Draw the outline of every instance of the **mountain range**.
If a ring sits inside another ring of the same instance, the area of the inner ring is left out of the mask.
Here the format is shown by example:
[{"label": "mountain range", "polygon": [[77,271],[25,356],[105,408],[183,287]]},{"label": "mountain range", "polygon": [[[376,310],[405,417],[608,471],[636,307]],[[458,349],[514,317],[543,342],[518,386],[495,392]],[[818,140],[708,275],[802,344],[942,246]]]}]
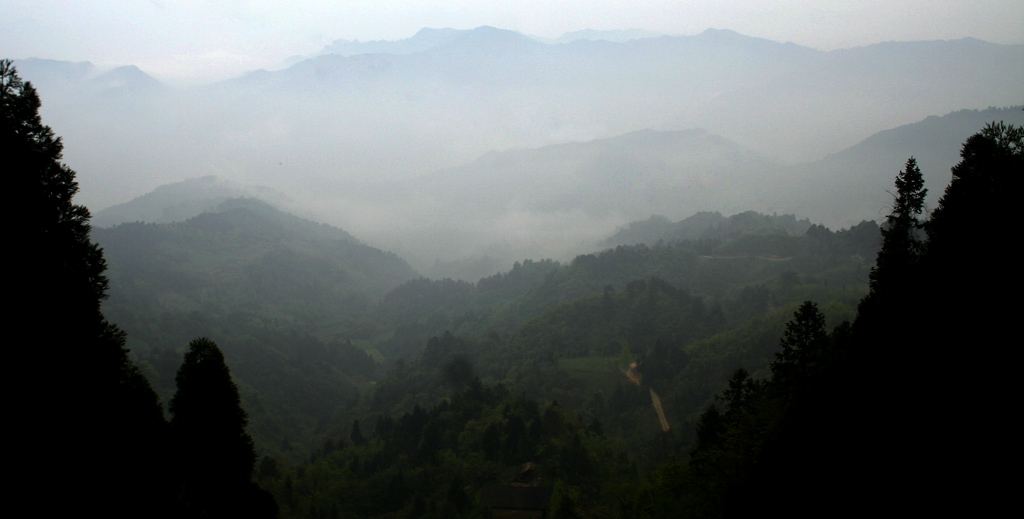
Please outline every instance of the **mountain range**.
[{"label": "mountain range", "polygon": [[[976,40],[893,42],[827,52],[716,29],[695,35],[643,37],[584,32],[553,44],[492,26],[468,30],[428,29],[398,42],[335,42],[321,53],[280,70],[258,71],[215,84],[189,88],[166,87],[133,66],[107,69],[90,64],[30,59],[15,62],[23,77],[36,85],[43,99],[42,115],[65,142],[64,160],[78,172],[80,200],[95,211],[119,204],[164,185],[209,176],[246,186],[259,185],[286,194],[294,202],[285,209],[341,226],[422,266],[486,255],[509,262],[526,257],[571,256],[590,243],[599,243],[622,225],[657,214],[678,220],[698,211],[792,213],[836,228],[885,215],[892,178],[911,154],[919,159],[935,198],[941,191],[960,141],[993,119],[1019,120],[1019,109],[988,111],[989,107],[1018,106],[1024,77],[1024,47]],[[933,136],[953,146],[898,141],[905,125],[935,125]]]},{"label": "mountain range", "polygon": [[[959,111],[880,132],[849,148],[817,161],[792,165],[767,158],[729,140],[702,130],[659,132],[647,129],[607,139],[487,153],[469,163],[408,180],[349,183],[347,198],[360,201],[359,218],[381,222],[376,232],[357,231],[362,240],[401,254],[426,275],[451,276],[472,281],[521,259],[554,257],[562,260],[607,246],[607,239],[619,229],[654,215],[675,221],[705,210],[732,214],[750,210],[797,215],[836,229],[852,227],[862,220],[881,221],[889,211],[895,175],[912,155],[918,160],[930,192],[925,205],[933,208],[950,178],[950,168],[958,162],[957,145],[990,121],[1024,125],[1023,107]],[[139,198],[96,213],[97,226],[137,220],[151,222],[180,221],[206,211],[232,197],[254,196],[301,215],[304,208],[292,199],[267,188],[244,188],[210,176],[165,186]],[[351,221],[340,225],[352,229]]]},{"label": "mountain range", "polygon": [[[126,69],[116,90],[97,88],[100,69],[92,65],[21,59],[15,65],[43,94],[43,115],[66,139],[68,161],[74,158],[89,206],[103,208],[172,181],[211,174],[243,182],[338,192],[348,180],[369,177],[408,178],[469,162],[487,151],[607,138],[638,130],[673,131],[700,128],[730,139],[761,154],[786,161],[815,160],[849,146],[879,131],[957,110],[1019,104],[1024,75],[1024,46],[993,44],[977,40],[894,42],[828,52],[741,35],[727,30],[709,30],[693,36],[668,36],[617,41],[581,39],[563,44],[547,44],[511,31],[483,26],[472,30],[429,30],[402,42],[403,51],[383,47],[371,53],[321,55],[275,71],[259,71],[216,84],[185,89],[153,88],[152,81]],[[431,41],[413,53],[414,44]]]}]

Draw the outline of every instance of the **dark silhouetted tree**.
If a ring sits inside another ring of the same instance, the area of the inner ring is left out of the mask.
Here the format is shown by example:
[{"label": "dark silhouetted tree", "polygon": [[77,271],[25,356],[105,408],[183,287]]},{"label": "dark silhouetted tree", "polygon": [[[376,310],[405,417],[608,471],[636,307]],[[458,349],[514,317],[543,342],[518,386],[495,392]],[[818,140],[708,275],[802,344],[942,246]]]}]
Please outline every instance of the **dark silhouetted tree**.
[{"label": "dark silhouetted tree", "polygon": [[251,514],[262,516],[276,515],[276,505],[272,507],[273,499],[256,487],[252,481],[256,455],[251,437],[246,433],[247,415],[241,405],[237,387],[232,379],[222,353],[214,342],[206,338],[192,340],[176,377],[177,391],[168,408],[172,414],[171,427],[174,436],[186,511],[191,516],[211,517],[244,516]]},{"label": "dark silhouetted tree", "polygon": [[[968,513],[984,515],[998,513],[997,509],[973,510],[974,502],[998,503],[998,498],[1012,491],[1005,480],[987,467],[991,459],[1001,459],[1016,441],[1012,414],[1004,411],[1015,406],[1018,389],[1013,377],[1004,375],[1007,347],[1012,345],[1012,323],[1019,318],[1019,307],[1012,303],[1017,282],[1012,281],[1020,262],[1012,247],[1020,190],[1021,173],[1024,169],[1024,127],[993,122],[966,140],[961,151],[961,160],[952,170],[952,177],[927,225],[928,241],[921,264],[923,282],[917,315],[908,316],[922,325],[909,345],[903,365],[914,370],[903,377],[906,396],[921,403],[914,406],[916,413],[907,417],[906,439],[925,437],[909,459],[931,477],[927,483],[938,493],[979,497],[959,502]],[[954,472],[933,452],[953,443],[976,446]],[[969,420],[944,421],[950,409],[971,409],[972,415],[988,417],[984,428]],[[934,374],[949,374],[950,380],[934,385]],[[968,479],[959,476],[978,474]]]},{"label": "dark silhouetted tree", "polygon": [[[1011,267],[1017,262],[1008,255],[978,253],[1005,236],[1007,223],[1014,215],[1016,198],[1020,195],[1016,183],[1024,166],[1024,128],[1000,123],[992,123],[966,141],[961,152],[962,160],[952,170],[952,179],[927,225],[929,263],[937,267],[936,275],[940,275],[943,268],[962,263],[968,268],[982,265]],[[981,271],[971,271],[971,274],[980,275],[978,281],[991,280],[993,276],[1002,276],[1002,271],[989,267]],[[961,280],[967,283],[974,283],[975,279],[965,275]]]},{"label": "dark silhouetted tree", "polygon": [[[891,313],[909,302],[904,297],[897,297],[897,293],[906,296],[915,295],[914,287],[920,285],[919,260],[924,248],[921,216],[924,210],[924,202],[928,191],[924,187],[923,177],[915,159],[911,157],[895,180],[897,190],[892,209],[881,229],[882,245],[870,274],[870,294],[860,303],[868,317],[861,322],[861,326],[873,326],[874,315]],[[868,328],[865,332],[874,335],[893,331]]]},{"label": "dark silhouetted tree", "polygon": [[[66,439],[71,425],[77,443],[86,446],[75,455],[80,466],[106,466],[107,478],[82,478],[66,488],[60,500],[46,499],[50,515],[69,515],[87,509],[104,510],[104,514],[116,516],[160,515],[170,509],[161,503],[161,445],[166,426],[159,403],[149,384],[128,358],[123,333],[104,319],[99,307],[107,292],[106,265],[100,248],[90,241],[89,211],[71,201],[78,190],[75,172],[61,162],[63,143],[39,118],[40,99],[31,83],[22,81],[10,60],[0,60],[0,151],[4,158],[8,193],[16,222],[10,234],[12,278],[8,290],[18,298],[9,316],[27,336],[14,339],[25,347],[12,348],[6,362],[9,367],[34,367],[44,373],[9,400],[9,420],[18,425],[13,441],[27,457],[16,456],[12,468],[28,488],[11,488],[12,494],[31,502],[43,502],[50,492],[37,483],[52,477],[52,467],[66,464],[65,453],[52,448]],[[47,495],[33,495],[42,489]]]},{"label": "dark silhouetted tree", "polygon": [[924,210],[924,204],[928,189],[924,189],[924,179],[914,157],[910,157],[907,162],[903,171],[899,172],[895,180],[897,193],[893,208],[886,220],[887,226],[882,231],[883,236],[904,243],[908,252],[916,254],[920,249],[920,243],[917,232],[922,226],[919,218]]},{"label": "dark silhouetted tree", "polygon": [[791,390],[793,386],[803,383],[829,356],[830,342],[825,327],[825,317],[818,309],[816,304],[810,301],[805,301],[794,314],[794,319],[786,324],[784,335],[780,342],[780,350],[775,355],[776,359],[771,365],[773,376],[771,388],[777,392],[785,392]]},{"label": "dark silhouetted tree", "polygon": [[739,413],[748,412],[751,408],[754,397],[762,385],[754,379],[750,377],[746,369],[742,368],[738,368],[734,373],[730,380],[728,389],[724,391],[720,399],[728,404],[727,412],[732,413]]}]

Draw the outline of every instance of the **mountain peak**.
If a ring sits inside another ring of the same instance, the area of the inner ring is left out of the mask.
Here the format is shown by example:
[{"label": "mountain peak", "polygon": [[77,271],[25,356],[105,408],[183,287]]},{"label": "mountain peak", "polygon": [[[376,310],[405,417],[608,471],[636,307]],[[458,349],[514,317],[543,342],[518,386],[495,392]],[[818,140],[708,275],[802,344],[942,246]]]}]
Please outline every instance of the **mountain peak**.
[{"label": "mountain peak", "polygon": [[97,77],[95,81],[106,89],[120,89],[143,90],[157,88],[162,85],[160,82],[134,65],[127,65],[117,67]]},{"label": "mountain peak", "polygon": [[744,38],[747,37],[733,30],[727,29],[709,28],[698,34],[698,36],[709,38],[713,37],[721,39],[727,39]]},{"label": "mountain peak", "polygon": [[521,47],[525,46],[544,45],[520,33],[514,31],[502,29],[490,26],[481,26],[479,27],[465,31],[460,31],[457,37],[453,38],[451,45],[465,46],[484,47],[482,48],[501,46],[517,46]]}]

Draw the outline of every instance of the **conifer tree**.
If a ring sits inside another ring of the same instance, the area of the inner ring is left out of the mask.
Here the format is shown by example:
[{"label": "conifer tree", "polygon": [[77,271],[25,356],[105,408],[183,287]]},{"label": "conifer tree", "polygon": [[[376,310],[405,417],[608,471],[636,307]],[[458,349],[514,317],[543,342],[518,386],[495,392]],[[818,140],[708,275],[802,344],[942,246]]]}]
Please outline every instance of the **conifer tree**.
[{"label": "conifer tree", "polygon": [[[11,229],[12,293],[18,297],[12,318],[32,339],[11,350],[7,366],[34,367],[44,376],[26,384],[8,409],[21,434],[14,441],[26,458],[17,457],[13,468],[30,487],[13,493],[30,502],[43,502],[43,496],[34,496],[54,466],[66,465],[66,453],[52,448],[72,434],[82,448],[75,452],[78,466],[106,466],[109,478],[79,478],[48,511],[54,515],[69,515],[89,508],[102,509],[107,516],[161,515],[161,511],[143,507],[161,500],[163,469],[159,449],[166,427],[158,400],[147,381],[129,359],[123,332],[105,320],[99,307],[108,287],[102,250],[90,240],[89,210],[71,200],[78,191],[75,172],[61,162],[63,144],[39,116],[40,98],[31,84],[22,80],[10,60],[0,60],[0,152],[4,156],[15,223]],[[73,507],[62,511],[62,504]]]},{"label": "conifer tree", "polygon": [[[971,515],[995,515],[999,502],[1012,494],[1011,482],[990,468],[991,460],[1006,458],[1016,443],[1013,413],[1007,413],[1017,402],[1019,391],[1014,376],[1007,376],[1006,352],[1014,350],[1012,325],[1019,316],[1019,306],[1013,303],[1018,284],[1014,278],[1021,262],[1013,248],[1016,213],[1021,173],[1024,169],[1024,127],[992,122],[964,143],[960,161],[952,170],[952,177],[928,223],[928,241],[921,269],[924,282],[917,322],[929,324],[916,337],[920,353],[914,360],[918,375],[907,382],[908,393],[920,402],[907,435],[927,436],[915,461],[930,478],[929,485],[938,492],[970,497],[957,503]],[[971,455],[951,467],[944,459],[933,457],[936,450],[954,444],[974,446]],[[987,417],[984,428],[971,420],[944,420],[952,409],[971,409],[973,415]],[[943,383],[931,384],[936,374],[942,374]]]},{"label": "conifer tree", "polygon": [[[100,302],[105,296],[108,281],[103,275],[105,265],[99,247],[89,241],[89,212],[84,206],[74,205],[72,199],[78,190],[74,172],[61,162],[63,145],[50,128],[42,124],[38,111],[41,104],[35,89],[19,77],[11,61],[3,59],[0,63],[0,141],[3,147],[4,160],[11,168],[8,178],[14,197],[18,225],[13,226],[14,244],[18,253],[13,254],[15,290],[22,302],[14,307],[16,321],[34,330],[35,351],[56,347],[60,354],[50,356],[48,367],[58,371],[57,383],[67,383],[71,377],[87,385],[80,390],[98,390],[88,382],[102,368],[111,376],[119,370],[119,350],[113,342],[107,340],[102,356],[92,349],[96,338],[117,335],[105,333],[108,327],[100,313]],[[90,377],[81,376],[84,370]]]},{"label": "conifer tree", "polygon": [[892,312],[895,307],[906,302],[905,298],[913,292],[912,287],[919,283],[917,267],[924,246],[920,238],[923,225],[919,218],[924,209],[924,201],[927,194],[922,175],[915,158],[910,157],[903,171],[899,172],[895,180],[897,191],[892,209],[881,229],[882,245],[877,255],[876,264],[870,272],[869,294],[861,303],[859,325],[863,333],[872,336],[880,332],[874,328],[881,316]]},{"label": "conifer tree", "polygon": [[206,338],[197,338],[191,342],[176,377],[178,390],[168,406],[172,415],[171,428],[174,438],[186,512],[189,516],[210,517],[250,516],[256,511],[260,515],[276,515],[276,506],[255,510],[251,508],[268,503],[268,497],[252,483],[256,455],[252,439],[246,432],[247,414],[241,406],[240,397],[220,350],[214,342]]},{"label": "conifer tree", "polygon": [[[964,143],[961,153],[962,160],[952,170],[952,178],[927,226],[929,240],[928,253],[932,263],[942,262],[948,267],[962,262],[966,267],[996,263],[1012,267],[1015,262],[1010,255],[985,254],[985,247],[1003,238],[1016,207],[1014,203],[1019,193],[1016,183],[1024,166],[1024,128],[1000,123],[991,123]],[[971,272],[975,274],[1000,273],[990,268],[982,272]]]},{"label": "conifer tree", "polygon": [[827,360],[830,343],[825,327],[825,317],[818,309],[816,304],[810,301],[805,301],[794,314],[794,319],[786,324],[784,336],[780,341],[780,351],[775,354],[776,359],[771,365],[773,376],[771,388],[777,392],[787,392],[793,390],[795,385],[800,384]]},{"label": "conifer tree", "polygon": [[[897,225],[890,224],[872,279],[871,292],[861,303],[853,330],[853,362],[849,372],[872,382],[858,386],[851,416],[871,416],[874,423],[886,424],[887,433],[879,436],[869,423],[854,422],[848,430],[859,440],[849,452],[852,457],[870,464],[886,464],[890,469],[875,480],[879,502],[889,505],[895,497],[916,507],[936,495],[971,496],[965,500],[943,500],[941,512],[949,514],[959,506],[972,515],[990,515],[978,509],[995,495],[1008,495],[992,477],[986,463],[1005,455],[998,432],[1013,430],[1004,411],[1010,404],[1003,395],[1013,395],[1012,378],[993,376],[1001,361],[992,355],[1005,340],[1004,326],[1016,317],[1015,306],[997,303],[1006,294],[1007,280],[1018,263],[1013,253],[999,246],[1008,242],[1019,175],[1024,169],[1024,129],[994,122],[964,142],[960,162],[952,170],[952,179],[924,227],[928,239],[916,249],[898,245]],[[937,453],[953,444],[977,446],[972,453],[953,464]],[[916,197],[906,197],[910,204],[897,204],[889,220],[909,229],[906,216],[916,208]],[[971,409],[973,414],[990,418],[984,428],[969,420],[948,420],[954,409]],[[900,192],[915,193],[915,183],[906,179],[907,170],[896,179]],[[905,492],[909,474],[917,483],[918,493]],[[894,397],[913,405],[889,406]]]},{"label": "conifer tree", "polygon": [[[854,327],[863,344],[889,344],[905,350],[912,341],[916,329],[914,319],[904,319],[900,326],[892,326],[891,317],[898,314],[908,315],[915,312],[922,293],[923,280],[920,265],[925,246],[922,240],[924,224],[920,218],[924,210],[924,202],[928,191],[924,187],[923,177],[915,159],[911,157],[895,180],[897,191],[892,209],[881,229],[882,245],[877,255],[876,262],[869,275],[869,292],[858,305],[858,315]],[[895,363],[890,363],[891,369],[881,374],[887,381],[899,376],[904,367],[897,367]],[[893,351],[892,354],[901,355],[906,352]]]},{"label": "conifer tree", "polygon": [[922,250],[922,244],[919,235],[923,225],[919,219],[924,209],[924,202],[928,191],[924,187],[923,177],[914,157],[910,157],[905,167],[897,176],[895,182],[897,193],[892,210],[886,219],[886,223],[881,230],[883,241],[882,247],[878,254],[876,265],[871,272],[871,289],[875,291],[888,289],[889,285],[899,285],[912,271]]}]

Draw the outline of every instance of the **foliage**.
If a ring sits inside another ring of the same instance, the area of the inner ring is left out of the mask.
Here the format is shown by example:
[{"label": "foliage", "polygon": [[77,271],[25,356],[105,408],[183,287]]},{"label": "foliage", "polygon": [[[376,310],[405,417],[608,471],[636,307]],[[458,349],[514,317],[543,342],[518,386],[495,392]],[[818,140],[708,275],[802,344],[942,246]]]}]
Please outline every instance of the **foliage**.
[{"label": "foliage", "polygon": [[238,389],[232,380],[222,354],[215,343],[204,337],[192,341],[176,376],[178,389],[169,406],[172,418],[170,423],[174,438],[177,464],[182,478],[185,511],[187,515],[199,517],[231,515],[243,511],[265,517],[277,515],[275,510],[258,508],[267,498],[261,496],[262,492],[253,485],[252,479],[256,456],[251,437],[246,432],[247,414],[240,404]]},{"label": "foliage", "polygon": [[787,324],[779,350],[775,355],[776,359],[771,366],[774,385],[794,386],[819,370],[821,364],[829,360],[829,340],[825,327],[825,318],[813,302],[805,301],[794,314],[794,319]]},{"label": "foliage", "polygon": [[205,213],[184,222],[157,225],[136,223],[97,230],[96,235],[114,265],[110,272],[115,286],[104,309],[127,329],[137,350],[146,350],[149,337],[142,337],[154,314],[202,312],[249,313],[301,327],[323,340],[367,339],[377,333],[377,328],[365,317],[371,303],[404,281],[418,275],[398,256],[359,243],[344,231],[283,213],[255,200],[239,199],[222,203],[215,211]]},{"label": "foliage", "polygon": [[477,516],[483,511],[477,498],[484,484],[508,485],[517,479],[524,462],[533,462],[531,484],[558,488],[551,505],[562,513],[610,505],[600,491],[615,471],[620,470],[623,456],[613,456],[608,441],[591,429],[578,415],[554,403],[544,406],[524,396],[511,394],[502,386],[487,386],[474,379],[462,390],[428,408],[415,406],[413,410],[396,416],[381,414],[363,443],[329,441],[304,464],[261,474],[261,482],[278,496],[284,517],[308,517],[332,510],[347,511],[361,517],[438,517]]},{"label": "foliage", "polygon": [[[46,374],[12,401],[12,423],[18,424],[15,442],[20,448],[15,463],[22,476],[13,491],[34,502],[45,502],[50,492],[37,484],[67,460],[53,446],[66,439],[71,424],[75,438],[88,448],[81,449],[77,460],[84,466],[107,466],[110,478],[87,478],[69,487],[58,503],[52,501],[48,513],[67,516],[84,508],[104,509],[113,516],[128,516],[164,497],[161,485],[165,480],[156,465],[164,458],[157,446],[166,431],[159,402],[142,373],[129,360],[122,331],[105,320],[99,306],[107,291],[106,264],[101,249],[90,240],[89,210],[72,202],[78,190],[75,172],[61,162],[63,143],[39,117],[40,100],[32,84],[22,81],[10,60],[0,60],[0,145],[9,168],[10,192],[16,199],[20,219],[12,234],[18,252],[12,255],[13,291],[19,301],[12,307],[13,321],[25,330],[25,339],[7,362],[10,367],[34,367]],[[154,515],[169,513],[159,509]]]},{"label": "foliage", "polygon": [[[871,249],[871,243],[854,245],[846,231],[825,231],[827,242],[807,236],[758,237],[731,233],[728,254],[700,257],[697,243],[616,248],[562,265],[548,260],[517,263],[510,271],[472,282],[412,279],[388,292],[376,303],[359,278],[365,257],[345,251],[354,241],[342,232],[284,215],[257,202],[237,199],[213,212],[179,224],[153,225],[129,224],[99,231],[114,259],[115,295],[106,307],[129,330],[136,358],[165,400],[173,395],[173,374],[181,355],[180,346],[196,335],[214,337],[232,361],[244,406],[251,411],[250,431],[260,451],[292,461],[307,457],[325,431],[367,419],[365,406],[379,411],[384,401],[400,412],[431,405],[450,391],[469,379],[467,373],[508,384],[535,397],[557,399],[605,423],[645,423],[624,415],[634,399],[650,412],[649,386],[677,394],[666,401],[680,424],[695,418],[695,408],[715,391],[709,380],[726,380],[731,366],[701,380],[697,393],[681,389],[672,379],[688,362],[682,348],[725,329],[740,326],[789,302],[808,298],[853,300],[862,292],[851,279],[868,268],[856,258],[857,247]],[[623,379],[615,372],[573,375],[557,363],[568,358],[601,358],[620,353],[625,346],[645,361],[646,387],[616,387]],[[413,360],[423,352],[429,360],[398,379],[383,382],[370,392],[380,360],[386,370]],[[754,282],[763,288],[756,305],[733,312],[730,299]],[[736,215],[734,228],[753,229],[775,218],[752,214]],[[774,242],[788,244],[792,258],[768,250]],[[447,332],[452,336],[443,352],[430,346]],[[440,366],[452,369],[446,380]],[[701,361],[688,373],[708,366]]]},{"label": "foliage", "polygon": [[[836,503],[844,503],[843,513],[869,512],[883,506],[896,510],[975,511],[979,505],[973,497],[1000,483],[987,475],[980,463],[969,461],[955,468],[936,454],[949,445],[963,443],[979,446],[978,459],[989,459],[1002,451],[997,441],[971,424],[950,423],[942,418],[952,402],[966,402],[992,417],[1006,404],[997,396],[1011,390],[1005,384],[985,382],[986,364],[980,356],[955,354],[953,349],[970,342],[989,344],[996,339],[994,328],[977,329],[976,322],[1005,323],[1009,314],[975,305],[950,305],[943,295],[950,291],[980,300],[991,299],[998,285],[986,272],[1005,272],[997,258],[987,266],[978,243],[991,243],[999,234],[997,222],[1007,221],[1012,178],[1024,169],[1024,129],[992,123],[964,144],[961,163],[953,169],[953,179],[928,222],[919,222],[925,189],[913,158],[897,179],[898,197],[884,231],[883,247],[871,277],[871,292],[861,303],[854,327],[844,323],[826,335],[824,321],[814,304],[804,303],[787,326],[768,381],[752,382],[745,371],[738,370],[719,400],[727,404],[724,414],[716,405],[705,410],[697,430],[697,445],[686,468],[669,462],[659,470],[659,475],[680,472],[691,478],[686,489],[676,492],[671,504],[704,516],[747,516],[769,501],[784,504],[787,515],[818,516],[835,510]],[[858,467],[887,467],[866,482]],[[957,387],[934,377],[938,373],[959,374]],[[950,497],[938,505],[929,499],[936,491]],[[906,488],[903,483],[910,478],[925,492]],[[640,490],[640,496],[659,487],[651,485]],[[894,396],[908,405],[891,406]],[[927,242],[918,233],[922,226],[927,230]],[[944,326],[925,326],[930,319]],[[828,234],[815,230],[822,240]]]}]

